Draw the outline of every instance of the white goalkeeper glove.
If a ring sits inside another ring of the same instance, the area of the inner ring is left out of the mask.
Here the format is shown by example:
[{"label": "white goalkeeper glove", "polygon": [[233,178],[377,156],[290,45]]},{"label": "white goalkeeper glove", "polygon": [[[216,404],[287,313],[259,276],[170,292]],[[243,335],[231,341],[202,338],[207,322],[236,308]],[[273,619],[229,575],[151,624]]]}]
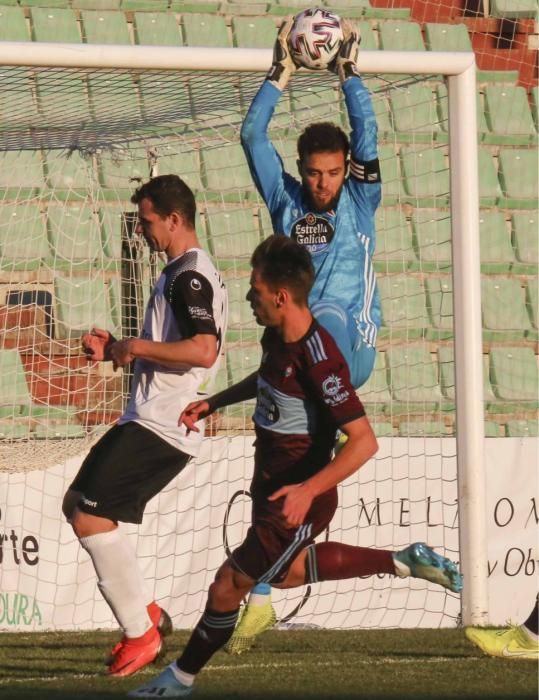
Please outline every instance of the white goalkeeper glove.
[{"label": "white goalkeeper glove", "polygon": [[359,72],[357,68],[357,60],[359,52],[360,36],[359,30],[351,23],[347,20],[342,20],[343,37],[343,41],[338,54],[329,67],[339,78],[341,84],[354,75],[359,77]]},{"label": "white goalkeeper glove", "polygon": [[288,45],[288,38],[294,19],[290,18],[281,25],[274,46],[272,65],[266,77],[266,79],[273,83],[280,91],[284,90],[292,74],[296,71],[297,67],[292,58],[290,52]]}]

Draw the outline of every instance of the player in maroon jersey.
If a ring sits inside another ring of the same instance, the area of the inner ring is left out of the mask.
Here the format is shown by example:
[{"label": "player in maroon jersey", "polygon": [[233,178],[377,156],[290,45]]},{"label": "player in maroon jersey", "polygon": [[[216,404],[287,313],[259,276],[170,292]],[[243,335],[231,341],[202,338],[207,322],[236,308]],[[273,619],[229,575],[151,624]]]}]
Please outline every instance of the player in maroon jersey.
[{"label": "player in maroon jersey", "polygon": [[[132,697],[182,697],[191,693],[194,678],[215,652],[224,646],[234,631],[241,601],[255,583],[266,582],[277,588],[289,588],[318,581],[343,579],[383,573],[424,578],[458,593],[463,582],[455,564],[418,542],[399,552],[352,546],[334,542],[315,543],[314,538],[328,527],[337,507],[337,485],[364,465],[377,452],[377,440],[351,383],[348,366],[331,335],[313,318],[306,301],[315,275],[309,252],[287,236],[271,236],[257,247],[251,259],[252,273],[247,297],[258,323],[266,327],[262,340],[261,368],[237,384],[205,400],[189,404],[179,418],[190,431],[199,431],[196,422],[225,406],[257,397],[253,419],[256,433],[254,474],[251,485],[252,523],[243,542],[218,571],[209,591],[206,608],[181,657],[142,687],[128,694]],[[341,450],[331,458],[337,428],[349,437]]]}]

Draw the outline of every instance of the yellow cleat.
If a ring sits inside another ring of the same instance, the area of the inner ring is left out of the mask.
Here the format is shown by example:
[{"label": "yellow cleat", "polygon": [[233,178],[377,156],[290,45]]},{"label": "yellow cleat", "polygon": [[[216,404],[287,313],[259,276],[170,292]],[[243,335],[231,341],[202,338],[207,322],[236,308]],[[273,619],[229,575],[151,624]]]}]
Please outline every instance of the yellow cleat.
[{"label": "yellow cleat", "polygon": [[224,648],[228,653],[237,655],[249,650],[255,641],[256,637],[266,630],[272,627],[276,622],[276,616],[270,598],[267,603],[260,605],[256,605],[247,603],[242,609],[237,626],[232,636]]},{"label": "yellow cleat", "polygon": [[539,660],[539,642],[530,638],[523,628],[519,626],[510,626],[512,627],[501,629],[490,629],[469,627],[465,629],[466,637],[476,645],[485,653],[491,656],[505,658],[535,660]]}]

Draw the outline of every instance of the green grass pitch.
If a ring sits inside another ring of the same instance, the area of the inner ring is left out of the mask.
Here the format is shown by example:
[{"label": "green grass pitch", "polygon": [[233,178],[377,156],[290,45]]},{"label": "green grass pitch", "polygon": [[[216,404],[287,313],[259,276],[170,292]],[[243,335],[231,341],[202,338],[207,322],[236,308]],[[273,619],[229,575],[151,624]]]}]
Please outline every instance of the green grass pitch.
[{"label": "green grass pitch", "polygon": [[[193,698],[244,700],[428,700],[471,699],[494,700],[537,699],[537,663],[531,661],[495,659],[485,656],[466,639],[462,630],[452,630],[286,631],[270,631],[261,636],[252,650],[240,656],[232,657],[223,652],[217,654],[199,677]],[[0,634],[0,700],[107,700],[124,697],[127,691],[140,685],[178,655],[188,636],[188,632],[177,632],[167,640],[167,654],[157,664],[128,679],[110,679],[102,675],[104,655],[118,638],[117,634],[106,632],[62,633],[6,633]]]}]

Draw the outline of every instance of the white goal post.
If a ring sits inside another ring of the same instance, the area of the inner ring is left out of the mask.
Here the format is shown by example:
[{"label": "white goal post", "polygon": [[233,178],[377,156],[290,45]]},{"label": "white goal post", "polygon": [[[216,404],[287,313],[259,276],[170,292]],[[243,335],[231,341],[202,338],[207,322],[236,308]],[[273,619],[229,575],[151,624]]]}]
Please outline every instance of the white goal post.
[{"label": "white goal post", "polygon": [[[480,282],[478,166],[477,146],[475,58],[473,53],[361,51],[358,67],[364,75],[394,74],[447,76],[448,90],[448,120],[450,175],[450,203],[453,270],[456,413],[460,566],[464,576],[464,589],[462,595],[462,622],[466,625],[482,625],[488,623],[487,562],[482,351]],[[222,49],[195,47],[155,47],[82,44],[78,45],[34,43],[0,42],[0,66],[49,67],[54,68],[189,71],[207,70],[265,72],[271,62],[271,51],[254,49]]]}]

